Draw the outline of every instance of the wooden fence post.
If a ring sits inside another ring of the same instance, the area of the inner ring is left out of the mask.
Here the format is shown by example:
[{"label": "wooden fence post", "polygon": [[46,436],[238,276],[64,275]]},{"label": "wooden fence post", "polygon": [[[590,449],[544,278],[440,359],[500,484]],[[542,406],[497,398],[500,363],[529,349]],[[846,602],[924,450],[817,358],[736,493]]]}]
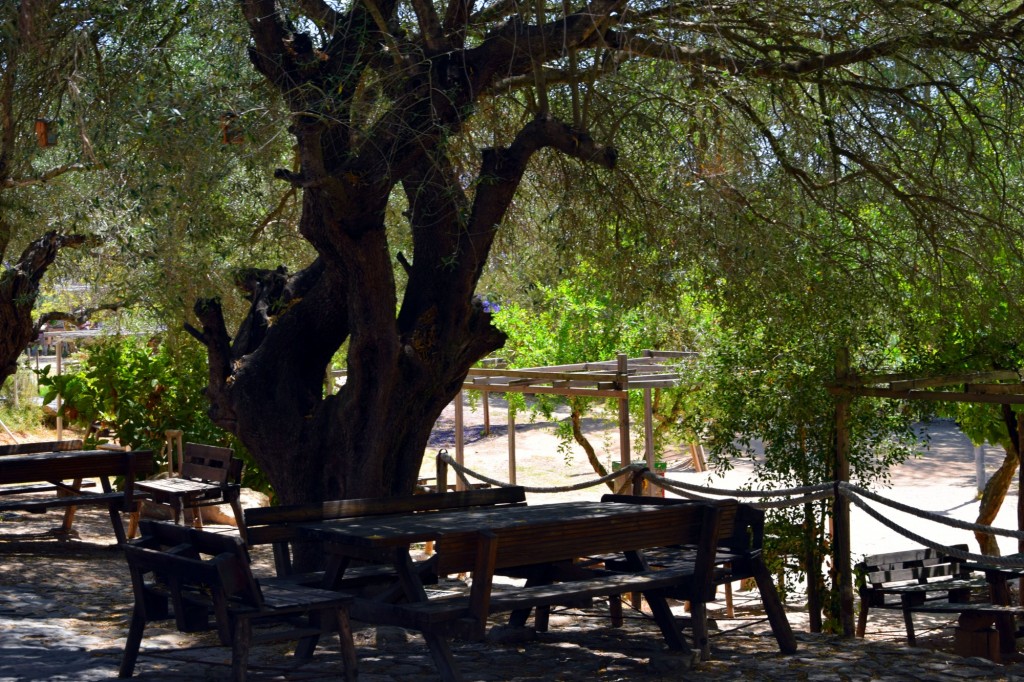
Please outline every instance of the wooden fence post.
[{"label": "wooden fence post", "polygon": [[[464,466],[464,434],[463,393],[460,389],[455,398],[455,410],[456,462],[459,466]],[[463,476],[456,476],[456,490],[461,491],[466,489],[463,484]],[[441,489],[439,486],[439,492],[447,492],[447,488]]]},{"label": "wooden fence post", "polygon": [[[844,637],[854,637],[854,602],[851,557],[851,534],[849,500],[839,493],[838,484],[848,482],[850,478],[850,465],[849,461],[850,443],[849,422],[852,397],[849,392],[843,391],[838,396],[836,402],[836,434],[834,472],[836,485],[835,496],[833,500],[833,522],[834,526],[833,547],[833,561],[837,571],[840,605],[840,620]],[[849,348],[842,348],[837,351],[836,362],[836,378],[841,384],[850,376]]]},{"label": "wooden fence post", "polygon": [[[448,463],[442,459],[439,453],[436,459],[436,491],[442,493],[447,492],[448,470]],[[442,451],[446,453],[447,455],[447,451]]]},{"label": "wooden fence post", "polygon": [[[623,468],[631,464],[630,422],[628,394],[624,397],[619,398],[618,416],[619,420],[620,452],[620,461]],[[617,353],[617,373],[616,388],[625,391],[628,387],[628,355],[621,353]]]}]

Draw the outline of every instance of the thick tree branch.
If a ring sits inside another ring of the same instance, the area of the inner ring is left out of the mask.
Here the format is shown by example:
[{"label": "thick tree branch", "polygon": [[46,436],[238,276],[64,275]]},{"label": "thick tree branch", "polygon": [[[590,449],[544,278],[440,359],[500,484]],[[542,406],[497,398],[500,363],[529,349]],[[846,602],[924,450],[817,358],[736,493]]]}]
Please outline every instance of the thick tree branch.
[{"label": "thick tree branch", "polygon": [[473,253],[482,254],[484,258],[520,184],[528,162],[534,153],[545,147],[551,147],[575,158],[611,169],[615,168],[617,153],[614,148],[596,144],[588,134],[555,120],[546,118],[532,121],[522,128],[510,147],[484,150],[478,185],[473,204],[468,230],[472,237]]},{"label": "thick tree branch", "polygon": [[324,0],[297,0],[297,3],[307,15],[311,19],[319,26],[329,33],[333,35],[344,20],[342,14],[338,12],[327,4]]},{"label": "thick tree branch", "polygon": [[798,77],[893,56],[909,49],[944,50],[955,52],[974,52],[986,42],[997,40],[1019,40],[1024,29],[1020,23],[1015,23],[1022,15],[1022,7],[1018,7],[975,29],[951,33],[936,31],[913,32],[849,49],[812,54],[795,60],[754,59],[742,57],[714,48],[694,48],[640,35],[636,32],[610,30],[602,36],[608,46],[632,55],[690,65],[720,69],[734,75],[759,78]]},{"label": "thick tree branch", "polygon": [[2,186],[7,189],[20,188],[45,184],[54,179],[68,173],[102,170],[106,167],[101,163],[90,163],[88,164],[78,163],[60,165],[50,169],[38,175],[32,177],[16,178],[7,178],[3,180]]},{"label": "thick tree branch", "polygon": [[424,42],[428,50],[432,53],[442,50],[445,42],[440,20],[434,7],[432,0],[410,0],[417,18]]}]

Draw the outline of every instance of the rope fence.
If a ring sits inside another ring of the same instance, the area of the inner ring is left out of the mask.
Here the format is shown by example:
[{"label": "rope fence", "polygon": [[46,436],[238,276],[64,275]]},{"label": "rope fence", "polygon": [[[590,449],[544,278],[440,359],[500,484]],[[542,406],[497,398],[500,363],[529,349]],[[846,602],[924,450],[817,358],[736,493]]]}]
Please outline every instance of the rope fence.
[{"label": "rope fence", "polygon": [[[900,525],[865,502],[865,498],[912,516],[959,529],[1020,539],[1024,539],[1024,531],[1007,529],[952,519],[938,513],[917,509],[884,497],[864,488],[848,482],[834,482],[775,490],[737,490],[708,487],[677,481],[671,481],[650,471],[643,463],[633,463],[606,475],[571,485],[546,487],[522,486],[526,492],[543,494],[576,491],[601,485],[616,479],[628,476],[636,489],[640,480],[686,498],[697,500],[715,500],[714,496],[736,498],[758,498],[750,505],[762,509],[775,509],[799,506],[811,502],[831,498],[839,493],[870,516],[897,533],[920,544],[959,559],[984,563],[993,566],[1024,569],[1024,557],[998,557],[967,552],[932,541]],[[443,449],[437,455],[438,461],[452,468],[465,483],[468,477],[499,487],[513,487],[511,483],[488,477],[461,465]],[[764,498],[789,498],[764,501]]]}]

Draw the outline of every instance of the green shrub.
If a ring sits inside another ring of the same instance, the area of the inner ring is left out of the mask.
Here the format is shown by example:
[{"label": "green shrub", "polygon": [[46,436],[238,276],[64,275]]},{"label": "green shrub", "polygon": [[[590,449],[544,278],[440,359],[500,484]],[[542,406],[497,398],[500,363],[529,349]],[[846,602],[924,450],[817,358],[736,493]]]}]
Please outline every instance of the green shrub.
[{"label": "green shrub", "polygon": [[84,349],[84,358],[79,370],[53,377],[48,367],[38,372],[44,402],[51,402],[59,392],[62,398],[61,414],[68,422],[83,425],[98,424],[109,428],[116,433],[120,442],[134,449],[149,449],[159,453],[165,443],[165,430],[178,429],[184,432],[184,441],[229,446],[246,462],[245,485],[260,490],[269,490],[265,478],[237,439],[214,424],[207,414],[208,402],[203,392],[208,380],[207,359],[201,349],[193,345],[172,348],[168,343],[147,343],[136,337],[114,337],[91,344]]}]

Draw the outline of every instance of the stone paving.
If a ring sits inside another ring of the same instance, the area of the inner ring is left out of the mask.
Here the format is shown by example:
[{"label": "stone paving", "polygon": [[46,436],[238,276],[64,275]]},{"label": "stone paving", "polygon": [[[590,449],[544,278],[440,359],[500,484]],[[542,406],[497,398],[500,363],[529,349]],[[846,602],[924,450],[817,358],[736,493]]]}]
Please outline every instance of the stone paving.
[{"label": "stone paving", "polygon": [[[712,660],[694,663],[691,656],[664,652],[656,625],[642,614],[632,612],[621,630],[608,628],[607,607],[598,602],[592,610],[554,613],[550,630],[525,642],[522,631],[511,633],[500,625],[491,632],[500,635],[485,643],[454,643],[453,651],[467,681],[538,680],[765,680],[778,681],[857,680],[1024,680],[1024,662],[998,665],[981,658],[963,659],[934,646],[948,646],[953,636],[949,621],[918,622],[920,648],[907,648],[899,613],[871,614],[868,639],[850,640],[806,633],[805,618],[797,605],[790,605],[790,615],[801,645],[797,655],[781,656],[766,624],[750,606],[758,603],[755,596],[738,593],[736,619],[726,619],[720,604],[713,610]],[[33,537],[59,521],[59,515],[6,515],[0,523],[0,682],[48,680],[105,680],[115,677],[133,601],[124,563],[111,541],[110,525],[103,512],[80,509],[76,524],[81,539],[67,543]],[[229,675],[230,650],[215,645],[210,635],[184,635],[169,628],[148,627],[135,675],[138,680],[219,680]],[[395,628],[378,629],[355,624],[361,679],[370,682],[436,680],[438,675],[421,637]],[[319,648],[312,662],[295,661],[284,644],[256,648],[250,662],[251,679],[325,680],[339,677],[341,657],[331,645]],[[263,572],[269,569],[267,557],[257,557]]]}]

